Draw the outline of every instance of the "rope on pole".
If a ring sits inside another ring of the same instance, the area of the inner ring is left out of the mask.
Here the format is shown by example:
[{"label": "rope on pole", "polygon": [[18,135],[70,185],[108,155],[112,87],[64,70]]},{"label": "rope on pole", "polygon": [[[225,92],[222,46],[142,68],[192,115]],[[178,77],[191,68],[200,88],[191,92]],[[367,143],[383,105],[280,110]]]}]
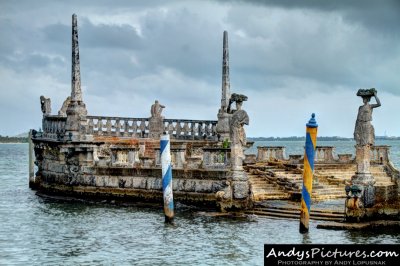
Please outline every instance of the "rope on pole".
[{"label": "rope on pole", "polygon": [[160,152],[161,156],[162,174],[163,199],[164,205],[165,222],[172,222],[174,217],[174,205],[173,201],[172,178],[172,168],[171,164],[170,145],[170,138],[168,134],[164,133],[160,139]]},{"label": "rope on pole", "polygon": [[315,119],[315,114],[313,113],[311,118],[306,125],[306,138],[304,160],[303,185],[302,190],[301,208],[300,219],[300,233],[307,233],[309,230],[309,222],[311,203],[312,184],[314,168],[314,161],[316,145],[317,132],[318,126]]}]

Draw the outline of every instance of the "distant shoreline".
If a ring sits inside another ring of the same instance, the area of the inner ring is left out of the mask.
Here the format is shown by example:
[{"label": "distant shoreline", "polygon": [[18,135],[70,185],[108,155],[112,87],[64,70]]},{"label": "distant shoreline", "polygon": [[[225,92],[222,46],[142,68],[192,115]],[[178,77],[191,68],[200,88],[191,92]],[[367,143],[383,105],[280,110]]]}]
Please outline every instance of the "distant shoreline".
[{"label": "distant shoreline", "polygon": [[0,142],[0,145],[5,144],[28,144],[28,142]]},{"label": "distant shoreline", "polygon": [[[298,137],[292,136],[294,137],[248,137],[247,139],[250,141],[305,141],[305,137]],[[28,140],[29,141],[27,137],[6,137],[0,136],[0,144],[15,144],[28,143]],[[354,141],[354,138],[336,137],[337,136],[331,137],[326,137],[322,136],[317,138],[318,141]],[[378,136],[374,139],[376,140],[395,141],[399,141],[400,137],[390,137]]]},{"label": "distant shoreline", "polygon": [[[247,139],[250,141],[305,141],[305,137],[248,137]],[[352,138],[338,137],[325,137],[321,136],[323,137],[317,137],[318,142],[319,141],[354,141],[354,139]],[[375,138],[375,140],[396,141],[400,140],[400,137],[385,137],[379,136]]]}]

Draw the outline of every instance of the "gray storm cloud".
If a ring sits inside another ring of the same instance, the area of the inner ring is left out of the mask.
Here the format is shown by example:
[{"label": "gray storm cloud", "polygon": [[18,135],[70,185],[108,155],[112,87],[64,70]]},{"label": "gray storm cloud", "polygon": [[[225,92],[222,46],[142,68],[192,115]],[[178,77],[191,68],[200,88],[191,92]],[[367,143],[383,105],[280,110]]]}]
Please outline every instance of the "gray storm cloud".
[{"label": "gray storm cloud", "polygon": [[400,126],[393,123],[400,98],[400,80],[397,73],[400,68],[400,37],[398,31],[400,6],[398,1],[258,1],[119,1],[70,1],[66,3],[51,1],[2,1],[0,11],[0,111],[6,115],[1,116],[0,135],[14,135],[40,126],[41,120],[39,98],[42,94],[52,98],[54,112],[58,110],[62,102],[70,94],[71,13],[78,13],[82,81],[85,101],[90,114],[121,116],[148,116],[150,105],[157,99],[167,106],[164,114],[170,118],[216,119],[220,99],[222,43],[222,31],[228,29],[229,37],[232,91],[249,95],[249,100],[244,106],[251,116],[251,123],[247,130],[249,136],[287,136],[304,134],[304,125],[312,111],[317,114],[321,135],[351,136],[359,100],[354,94],[360,88],[377,87],[383,106],[373,114],[377,136],[384,133],[400,136]]}]

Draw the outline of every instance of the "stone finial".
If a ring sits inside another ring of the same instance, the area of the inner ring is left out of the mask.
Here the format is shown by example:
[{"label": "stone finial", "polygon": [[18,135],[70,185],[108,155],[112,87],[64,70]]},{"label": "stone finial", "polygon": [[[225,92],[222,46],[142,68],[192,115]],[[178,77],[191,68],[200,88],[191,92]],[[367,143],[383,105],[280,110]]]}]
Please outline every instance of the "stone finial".
[{"label": "stone finial", "polygon": [[226,112],[229,103],[230,95],[230,88],[229,67],[229,58],[228,37],[228,32],[224,30],[223,37],[223,50],[222,71],[222,92],[221,105],[221,109]]},{"label": "stone finial", "polygon": [[78,38],[78,34],[77,15],[73,13],[72,18],[72,60],[71,83],[71,100],[81,102],[82,100],[81,81],[80,70],[79,47]]}]

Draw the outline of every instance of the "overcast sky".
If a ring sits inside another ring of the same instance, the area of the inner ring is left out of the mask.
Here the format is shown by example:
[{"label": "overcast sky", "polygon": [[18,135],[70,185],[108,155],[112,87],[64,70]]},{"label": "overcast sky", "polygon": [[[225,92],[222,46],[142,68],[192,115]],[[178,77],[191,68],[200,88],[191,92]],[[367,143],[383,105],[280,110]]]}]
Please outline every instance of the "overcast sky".
[{"label": "overcast sky", "polygon": [[70,94],[71,60],[71,15],[76,12],[78,20],[83,97],[90,115],[141,117],[150,117],[150,105],[157,99],[166,107],[163,114],[166,118],[199,119],[216,120],[220,103],[221,87],[222,40],[224,30],[228,31],[229,39],[231,91],[247,95],[249,100],[242,105],[250,116],[250,125],[246,127],[247,136],[301,136],[305,134],[305,125],[312,112],[316,113],[320,136],[352,136],[358,107],[363,101],[355,95],[359,88],[377,88],[382,107],[374,109],[373,119],[376,135],[400,136],[400,0],[374,1],[370,0],[350,1],[281,1],[100,1],[14,1],[0,0],[0,135],[15,135],[41,126],[40,94],[51,98],[53,114],[57,113],[64,99]]}]

